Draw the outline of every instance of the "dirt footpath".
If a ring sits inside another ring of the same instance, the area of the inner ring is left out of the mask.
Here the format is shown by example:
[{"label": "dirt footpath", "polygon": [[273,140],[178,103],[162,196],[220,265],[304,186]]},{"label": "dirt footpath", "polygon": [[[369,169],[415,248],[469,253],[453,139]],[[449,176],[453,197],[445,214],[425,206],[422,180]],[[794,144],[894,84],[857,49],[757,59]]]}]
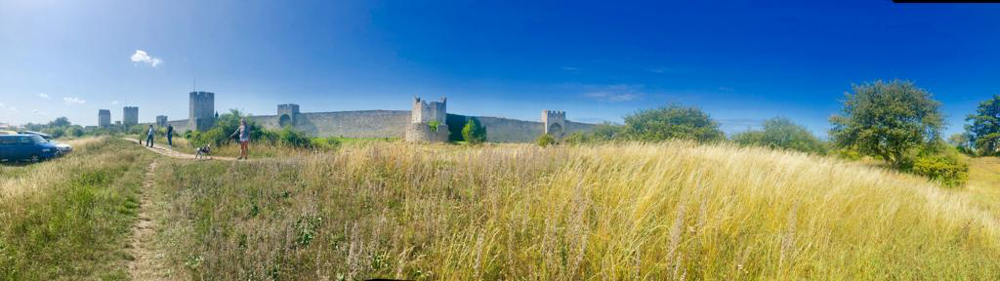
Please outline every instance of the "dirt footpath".
[{"label": "dirt footpath", "polygon": [[[168,157],[180,159],[195,159],[195,154],[188,154],[176,151],[170,148],[159,145],[154,143],[154,147],[149,147],[144,144],[142,146],[149,150]],[[212,158],[213,160],[234,161],[238,159],[231,157],[217,157],[213,156]],[[136,143],[139,143],[139,141],[135,139],[129,138],[123,138]]]}]

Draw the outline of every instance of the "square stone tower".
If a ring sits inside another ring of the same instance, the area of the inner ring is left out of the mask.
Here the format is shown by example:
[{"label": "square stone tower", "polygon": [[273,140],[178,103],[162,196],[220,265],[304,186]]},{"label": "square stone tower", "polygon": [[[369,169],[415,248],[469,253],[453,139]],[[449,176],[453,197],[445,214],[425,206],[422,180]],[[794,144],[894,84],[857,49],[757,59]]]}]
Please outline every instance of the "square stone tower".
[{"label": "square stone tower", "polygon": [[277,115],[279,119],[279,126],[281,127],[290,126],[294,127],[297,123],[297,118],[300,112],[299,109],[299,105],[295,104],[280,104],[277,108]]},{"label": "square stone tower", "polygon": [[547,134],[551,135],[555,137],[561,137],[565,132],[565,112],[561,111],[543,110],[541,116],[541,120],[544,125],[543,132]]},{"label": "square stone tower", "polygon": [[433,121],[437,121],[443,124],[446,120],[446,107],[447,101],[445,97],[442,97],[440,102],[427,102],[422,100],[418,97],[414,97],[413,105],[413,109],[411,113],[412,123],[427,123]]},{"label": "square stone tower", "polygon": [[167,125],[168,120],[167,116],[163,115],[158,115],[160,116],[156,116],[156,122],[157,126],[164,127],[168,126]]},{"label": "square stone tower", "polygon": [[104,109],[100,109],[99,112],[98,117],[99,119],[98,126],[102,128],[107,128],[111,126],[111,114],[110,110]]},{"label": "square stone tower", "polygon": [[189,93],[189,127],[188,125],[189,130],[205,131],[211,128],[215,124],[214,105],[214,93],[210,92],[197,91]]},{"label": "square stone tower", "polygon": [[123,117],[122,121],[123,125],[127,126],[138,125],[138,107],[130,106],[126,106],[123,110]]},{"label": "square stone tower", "polygon": [[413,104],[413,109],[411,112],[411,123],[406,127],[405,137],[408,142],[447,142],[450,133],[446,121],[447,114],[446,109],[446,98],[442,98],[440,102],[432,102],[428,103],[422,100],[418,97],[414,97]]}]

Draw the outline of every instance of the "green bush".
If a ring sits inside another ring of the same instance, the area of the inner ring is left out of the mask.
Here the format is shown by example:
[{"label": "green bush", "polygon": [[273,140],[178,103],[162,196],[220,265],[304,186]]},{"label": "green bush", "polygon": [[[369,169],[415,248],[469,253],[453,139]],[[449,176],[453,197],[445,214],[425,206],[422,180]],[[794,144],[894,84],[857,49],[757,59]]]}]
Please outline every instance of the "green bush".
[{"label": "green bush", "polygon": [[826,150],[825,144],[817,138],[803,126],[795,124],[791,120],[781,117],[777,117],[764,121],[762,130],[754,130],[737,133],[732,138],[734,142],[744,145],[754,145],[763,146],[780,149],[786,149],[810,153],[825,154]]},{"label": "green bush", "polygon": [[438,130],[438,128],[441,124],[442,123],[436,120],[433,120],[428,123],[428,125],[432,131],[437,132]]},{"label": "green bush", "polygon": [[920,156],[914,159],[912,163],[912,167],[911,171],[915,174],[925,176],[946,186],[960,186],[967,182],[969,166],[956,157],[945,155],[930,155],[926,156]]},{"label": "green bush", "polygon": [[556,144],[556,140],[552,135],[548,134],[541,134],[536,140],[536,144],[543,147]]},{"label": "green bush", "polygon": [[476,144],[481,143],[486,141],[486,131],[484,127],[478,122],[476,118],[469,118],[468,122],[467,122],[462,131],[462,134],[466,142],[470,144]]},{"label": "green bush", "polygon": [[707,113],[695,107],[687,107],[674,104],[655,109],[643,110],[624,118],[625,124],[625,133],[629,139],[644,141],[662,141],[672,139],[685,139],[705,142],[725,139],[724,133],[719,129],[718,123],[711,119]]},{"label": "green bush", "polygon": [[69,126],[71,127],[67,127],[64,131],[64,135],[66,136],[75,137],[79,137],[83,136],[85,132],[84,131],[81,127],[77,126]]},{"label": "green bush", "polygon": [[311,142],[312,147],[316,148],[327,149],[333,149],[339,147],[341,143],[339,139],[334,137],[322,138],[317,137],[312,139]]},{"label": "green bush", "polygon": [[302,148],[310,148],[312,145],[312,140],[310,136],[303,132],[292,129],[289,125],[280,130],[278,134],[279,145],[291,147]]},{"label": "green bush", "polygon": [[[572,145],[583,144],[593,142],[591,135],[586,133],[580,132],[574,132],[562,138],[562,142],[566,144],[574,144]],[[540,135],[539,140],[542,139]]]}]

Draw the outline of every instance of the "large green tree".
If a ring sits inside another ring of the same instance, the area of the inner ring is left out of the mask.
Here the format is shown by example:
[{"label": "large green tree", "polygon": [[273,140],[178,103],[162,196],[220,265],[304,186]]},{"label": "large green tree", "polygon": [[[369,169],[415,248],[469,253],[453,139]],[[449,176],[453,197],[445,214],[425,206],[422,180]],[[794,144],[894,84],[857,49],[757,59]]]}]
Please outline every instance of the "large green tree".
[{"label": "large green tree", "polygon": [[996,155],[1000,150],[1000,95],[994,95],[991,99],[981,102],[978,107],[975,114],[970,115],[965,119],[972,124],[965,125],[966,130],[969,141],[980,155]]},{"label": "large green tree", "polygon": [[932,98],[932,94],[915,86],[912,82],[895,80],[890,82],[878,81],[853,86],[853,92],[844,95],[842,114],[830,117],[833,127],[831,135],[835,144],[840,147],[854,149],[863,154],[878,157],[896,166],[903,163],[908,152],[939,140],[943,122],[939,109],[940,103]]},{"label": "large green tree", "polygon": [[782,117],[777,117],[764,121],[762,130],[754,130],[737,133],[733,136],[733,140],[738,143],[746,145],[756,145],[814,153],[825,153],[825,148],[824,143],[817,138],[803,126],[793,123],[790,119]]},{"label": "large green tree", "polygon": [[675,104],[654,109],[641,110],[634,114],[624,118],[625,124],[625,134],[631,139],[643,141],[659,141],[671,139],[686,139],[700,141],[712,141],[724,139],[724,134],[719,128],[718,123],[711,119],[707,113],[695,107],[686,107]]}]

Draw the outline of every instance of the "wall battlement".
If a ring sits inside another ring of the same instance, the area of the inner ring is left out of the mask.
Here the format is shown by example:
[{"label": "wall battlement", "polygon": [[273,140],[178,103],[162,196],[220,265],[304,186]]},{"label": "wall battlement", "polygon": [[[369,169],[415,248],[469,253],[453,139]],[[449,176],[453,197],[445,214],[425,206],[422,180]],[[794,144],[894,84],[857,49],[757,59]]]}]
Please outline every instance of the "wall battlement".
[{"label": "wall battlement", "polygon": [[551,135],[555,137],[559,137],[563,136],[566,132],[566,116],[564,111],[542,110],[541,120],[544,125],[543,129],[543,133]]},{"label": "wall battlement", "polygon": [[294,127],[297,123],[298,116],[300,113],[299,109],[299,105],[295,104],[279,104],[277,107],[277,112],[278,122],[280,127],[290,126]]},{"label": "wall battlement", "polygon": [[447,112],[446,108],[447,102],[446,98],[443,96],[439,102],[428,102],[418,97],[414,97],[412,115],[412,123],[425,123],[433,121],[437,121],[445,124]]},{"label": "wall battlement", "polygon": [[[371,110],[301,113],[298,104],[277,104],[275,115],[255,115],[247,116],[248,121],[256,123],[267,129],[280,129],[285,126],[319,137],[372,138],[395,138],[415,142],[442,142],[461,139],[461,130],[470,118],[474,118],[485,128],[488,142],[530,142],[545,133],[561,136],[573,132],[589,130],[595,125],[568,121],[564,111],[543,110],[540,122],[495,117],[467,116],[447,113],[447,98],[430,102],[415,96],[412,104],[413,110]],[[214,105],[214,92],[190,92],[189,119],[162,122],[158,116],[157,124],[172,125],[178,133],[192,130],[206,130],[212,127],[216,121]]]}]

